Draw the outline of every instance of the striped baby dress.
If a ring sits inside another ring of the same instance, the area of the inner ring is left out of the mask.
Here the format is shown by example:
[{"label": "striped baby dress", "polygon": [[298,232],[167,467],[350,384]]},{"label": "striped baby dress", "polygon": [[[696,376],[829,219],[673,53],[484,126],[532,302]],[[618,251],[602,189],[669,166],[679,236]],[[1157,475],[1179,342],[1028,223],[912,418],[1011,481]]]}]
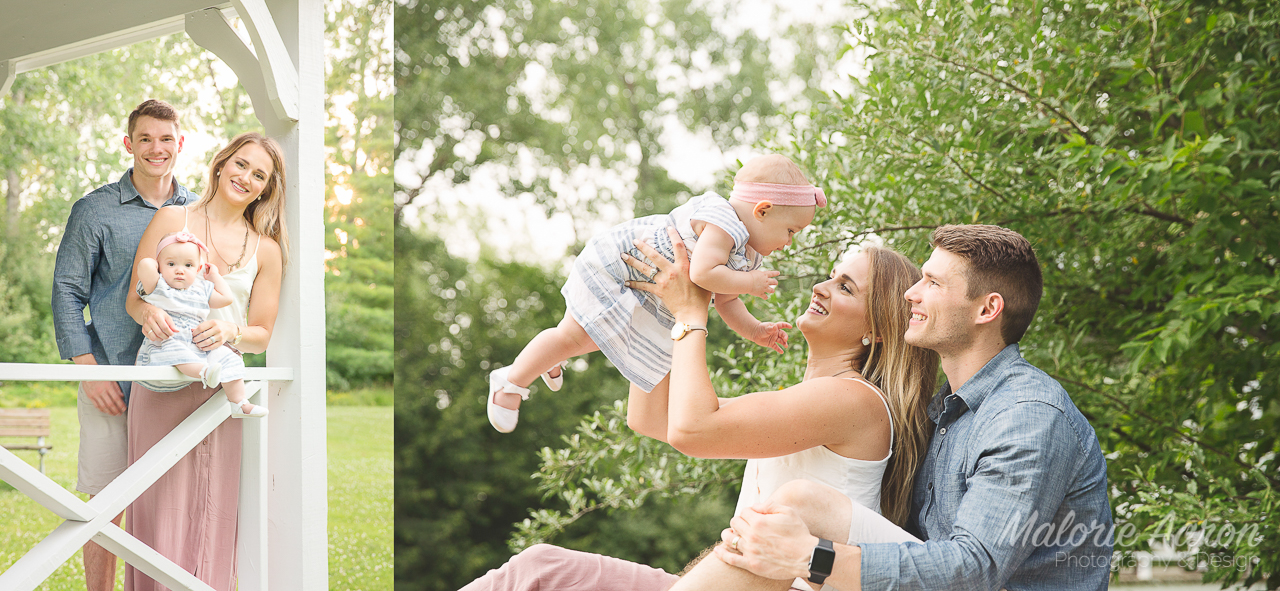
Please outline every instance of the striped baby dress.
[{"label": "striped baby dress", "polygon": [[[153,292],[142,296],[143,300],[164,310],[180,330],[169,338],[159,342],[144,338],[134,365],[145,366],[170,366],[187,363],[219,363],[223,368],[218,380],[225,382],[244,378],[244,365],[239,356],[224,345],[206,353],[192,342],[193,336],[192,331],[208,317],[210,310],[208,302],[214,290],[213,282],[198,277],[191,287],[184,290],[170,287],[161,275]],[[142,382],[138,382],[155,392],[170,392],[187,387],[190,382],[180,381]]]},{"label": "striped baby dress", "polygon": [[747,247],[748,231],[726,198],[709,192],[673,209],[670,213],[643,217],[615,226],[605,233],[592,238],[576,259],[562,292],[570,314],[584,329],[598,347],[629,381],[649,393],[670,371],[673,345],[670,334],[674,316],[655,295],[625,287],[624,281],[647,281],[645,277],[623,262],[620,256],[624,252],[643,259],[633,246],[633,240],[645,240],[670,260],[674,260],[672,244],[666,230],[670,225],[676,227],[691,254],[697,240],[692,228],[693,220],[701,220],[721,228],[733,238],[734,246],[726,266],[735,271],[753,271],[763,263],[763,257]]}]

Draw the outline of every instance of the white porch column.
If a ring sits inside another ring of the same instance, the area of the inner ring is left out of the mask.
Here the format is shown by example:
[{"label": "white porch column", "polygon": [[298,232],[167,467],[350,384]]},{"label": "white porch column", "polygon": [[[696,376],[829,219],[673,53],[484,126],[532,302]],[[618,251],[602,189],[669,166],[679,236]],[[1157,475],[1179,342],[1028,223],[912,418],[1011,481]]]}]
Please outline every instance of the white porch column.
[{"label": "white porch column", "polygon": [[277,138],[285,152],[287,176],[287,227],[290,239],[290,262],[285,271],[279,312],[267,358],[267,366],[294,368],[296,380],[283,384],[273,384],[269,404],[269,500],[268,521],[269,588],[273,591],[328,589],[325,322],[323,280],[325,179],[324,174],[324,8],[322,0],[267,0],[268,7],[298,75],[298,122]]}]

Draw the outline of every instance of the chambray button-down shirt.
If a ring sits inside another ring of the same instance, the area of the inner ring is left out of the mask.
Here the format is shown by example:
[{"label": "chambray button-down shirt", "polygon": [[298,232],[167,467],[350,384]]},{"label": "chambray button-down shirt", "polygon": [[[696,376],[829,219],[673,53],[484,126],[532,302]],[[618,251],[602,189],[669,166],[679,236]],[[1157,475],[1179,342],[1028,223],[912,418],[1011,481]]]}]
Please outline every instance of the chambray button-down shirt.
[{"label": "chambray button-down shirt", "polygon": [[[116,182],[105,185],[84,196],[73,205],[57,254],[52,295],[52,311],[60,357],[67,359],[91,352],[98,364],[133,365],[143,339],[139,325],[126,313],[125,306],[135,254],[143,233],[158,209],[141,196],[131,181],[132,167]],[[174,180],[172,196],[162,205],[184,205],[196,201],[198,197]],[[119,382],[127,402],[130,382]],[[91,321],[86,323],[83,312],[87,305]]]},{"label": "chambray button-down shirt", "polygon": [[1112,551],[1112,519],[1108,498],[1105,460],[1095,433],[1058,382],[1023,359],[1015,343],[1001,351],[955,393],[945,383],[927,408],[937,426],[928,453],[914,483],[912,513],[908,529],[926,543],[862,544],[861,581],[863,589],[1042,590],[1096,590],[1107,589]]}]

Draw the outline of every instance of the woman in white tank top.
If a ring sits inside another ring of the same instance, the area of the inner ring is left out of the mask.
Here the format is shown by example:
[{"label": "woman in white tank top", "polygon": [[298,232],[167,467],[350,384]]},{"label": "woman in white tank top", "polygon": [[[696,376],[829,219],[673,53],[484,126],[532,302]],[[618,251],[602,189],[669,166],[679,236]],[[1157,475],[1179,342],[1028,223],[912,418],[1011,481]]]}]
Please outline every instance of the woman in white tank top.
[{"label": "woman in white tank top", "polygon": [[[209,249],[208,262],[217,266],[231,292],[233,303],[211,311],[206,320],[191,330],[194,346],[206,351],[227,347],[235,353],[264,353],[270,341],[278,309],[283,269],[287,263],[288,241],[284,226],[285,174],[282,152],[278,143],[255,132],[238,135],[212,159],[202,200],[189,208],[167,207],[156,213],[140,241],[139,256],[155,252],[157,243],[166,233],[184,230],[196,235]],[[236,546],[241,439],[241,421],[226,421],[129,506],[125,525],[130,533],[218,591],[233,591],[236,587]],[[156,392],[135,383],[129,406],[129,455],[131,464],[218,391],[198,383],[173,392]],[[165,311],[145,303],[133,292],[125,306],[147,338],[159,341],[172,337],[174,326]],[[125,591],[158,591],[163,585],[129,565],[125,574]],[[251,410],[247,403],[232,406],[233,415]]]},{"label": "woman in white tank top", "polygon": [[[706,368],[705,331],[689,330],[676,343],[668,400],[634,393],[629,400],[628,423],[637,432],[668,442],[681,452],[694,457],[748,459],[736,514],[768,497],[789,481],[801,479],[823,483],[839,491],[872,516],[850,524],[855,529],[874,522],[873,532],[883,529],[886,536],[900,536],[910,503],[911,479],[926,449],[931,428],[924,409],[933,391],[938,361],[934,352],[907,345],[903,340],[911,310],[902,293],[919,279],[921,273],[906,257],[885,248],[870,247],[838,264],[828,280],[814,286],[810,306],[796,322],[808,345],[808,361],[802,381],[789,387],[726,399],[717,398]],[[684,271],[678,265],[663,262],[656,283],[634,287],[658,292],[675,314],[678,326],[706,327],[708,294],[687,281],[672,279]],[[645,274],[653,268],[633,259],[632,264]]]},{"label": "woman in white tank top", "polygon": [[[898,526],[906,522],[912,478],[925,451],[932,428],[924,409],[933,392],[938,362],[936,353],[906,345],[903,339],[911,313],[903,294],[922,274],[909,260],[894,251],[873,247],[836,265],[830,279],[814,286],[810,307],[796,322],[808,345],[808,362],[802,381],[790,387],[724,399],[716,397],[706,366],[706,327],[709,294],[688,280],[687,263],[659,262],[654,282],[628,286],[658,294],[676,316],[674,356],[667,397],[633,391],[628,406],[628,425],[638,432],[670,443],[680,451],[694,457],[748,459],[738,511],[806,481],[823,483],[841,502],[821,510],[841,513],[850,539],[897,541],[914,540]],[[675,575],[615,558],[537,545],[470,584],[462,591],[520,591],[537,588],[565,591],[666,591],[678,582]],[[727,588],[728,567],[711,553],[679,585],[690,583],[709,589]],[[628,263],[647,276],[655,267],[630,258]],[[677,261],[686,261],[683,245],[675,240]],[[656,261],[656,251],[642,245],[641,252]],[[795,586],[808,589],[807,582],[797,579]]]}]

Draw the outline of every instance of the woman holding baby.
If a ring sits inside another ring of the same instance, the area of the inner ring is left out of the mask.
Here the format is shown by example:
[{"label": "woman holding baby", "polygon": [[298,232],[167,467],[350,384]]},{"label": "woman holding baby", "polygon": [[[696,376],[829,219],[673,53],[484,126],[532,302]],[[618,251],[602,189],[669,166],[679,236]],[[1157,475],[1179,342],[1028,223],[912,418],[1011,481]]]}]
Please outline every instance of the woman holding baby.
[{"label": "woman holding baby", "polygon": [[[164,236],[183,232],[207,246],[207,263],[213,266],[228,290],[230,304],[210,310],[207,319],[191,330],[191,343],[203,352],[262,353],[268,347],[278,310],[282,277],[288,254],[288,240],[284,224],[285,174],[281,149],[275,141],[256,133],[247,133],[236,137],[212,159],[201,201],[188,207],[166,207],[157,212],[138,246],[136,263],[155,254]],[[241,421],[225,421],[128,508],[127,531],[214,588],[229,591],[236,589],[236,541],[242,429]],[[157,392],[140,383],[133,385],[129,413],[129,462],[133,463],[220,389],[197,381],[172,392]],[[166,311],[146,302],[136,292],[130,294],[126,308],[150,342],[163,342],[180,331]],[[125,571],[127,591],[153,591],[163,587],[131,566]],[[130,285],[140,281],[136,269]],[[254,405],[244,402],[245,413]]]},{"label": "woman holding baby", "polygon": [[[841,492],[852,501],[843,507],[850,532],[835,539],[889,540],[901,534],[910,506],[913,475],[924,456],[931,428],[924,408],[933,393],[938,361],[936,353],[907,345],[903,339],[912,312],[902,294],[922,276],[919,270],[905,257],[889,249],[870,247],[836,264],[829,278],[813,287],[809,308],[795,321],[809,348],[803,379],[790,387],[727,399],[718,398],[707,371],[706,330],[684,330],[674,343],[668,393],[631,393],[627,421],[635,431],[668,442],[684,454],[697,457],[748,459],[736,514],[778,492],[785,495],[786,483],[800,478],[820,482]],[[663,591],[677,582],[677,576],[622,560],[538,544],[464,588],[468,591],[495,589],[623,589]],[[671,311],[677,326],[706,327],[711,293],[690,281],[687,253],[673,229],[674,262],[644,244],[637,245],[646,260],[623,255],[627,263],[654,282],[630,281],[626,287],[658,295]],[[724,565],[713,554],[690,571],[691,578],[713,580]]]}]

